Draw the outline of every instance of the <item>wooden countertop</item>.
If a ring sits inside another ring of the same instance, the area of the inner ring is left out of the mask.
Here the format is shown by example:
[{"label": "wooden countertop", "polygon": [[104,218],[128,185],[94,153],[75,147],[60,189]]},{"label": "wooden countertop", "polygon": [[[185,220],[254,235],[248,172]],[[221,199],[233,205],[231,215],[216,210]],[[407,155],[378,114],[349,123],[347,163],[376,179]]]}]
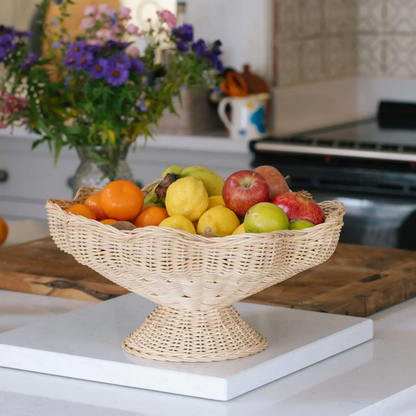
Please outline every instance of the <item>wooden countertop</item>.
[{"label": "wooden countertop", "polygon": [[[364,317],[416,295],[416,252],[410,251],[340,244],[335,253],[327,262],[297,275],[281,283],[268,288],[246,299],[250,302],[316,311]],[[60,251],[50,238],[46,238],[6,248],[0,250],[0,289],[47,295],[80,300],[97,301],[106,300],[128,292],[124,289],[114,284],[87,267],[79,264],[71,256]]]}]

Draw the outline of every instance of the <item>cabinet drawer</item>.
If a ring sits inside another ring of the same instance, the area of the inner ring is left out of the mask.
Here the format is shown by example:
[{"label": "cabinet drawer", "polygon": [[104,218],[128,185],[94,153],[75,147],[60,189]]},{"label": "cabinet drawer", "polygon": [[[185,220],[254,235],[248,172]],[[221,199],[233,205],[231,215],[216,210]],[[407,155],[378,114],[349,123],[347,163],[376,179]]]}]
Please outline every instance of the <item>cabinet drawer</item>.
[{"label": "cabinet drawer", "polygon": [[0,197],[16,197],[29,199],[33,201],[42,202],[51,197],[69,199],[72,195],[72,191],[67,182],[69,178],[73,175],[79,162],[74,154],[73,158],[64,157],[59,160],[55,167],[53,163],[53,156],[50,154],[36,154],[36,152],[31,152],[29,146],[29,151],[23,151],[19,153],[6,153],[0,150]]}]

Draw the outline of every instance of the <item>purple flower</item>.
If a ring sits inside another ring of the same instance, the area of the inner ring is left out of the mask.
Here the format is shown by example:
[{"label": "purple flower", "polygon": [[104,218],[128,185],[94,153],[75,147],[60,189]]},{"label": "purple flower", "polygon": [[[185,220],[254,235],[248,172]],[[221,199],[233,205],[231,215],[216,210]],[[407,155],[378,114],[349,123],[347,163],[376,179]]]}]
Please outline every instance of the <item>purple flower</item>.
[{"label": "purple flower", "polygon": [[31,31],[16,31],[15,35],[20,38],[29,37],[33,36]]},{"label": "purple flower", "polygon": [[131,62],[130,57],[123,53],[118,53],[110,58],[111,62],[112,65],[116,68],[122,70],[126,70],[130,69],[131,65]]},{"label": "purple flower", "polygon": [[193,43],[192,46],[192,47],[195,51],[197,56],[204,56],[205,53],[207,49],[207,46],[204,40],[203,39],[199,39],[198,41]]},{"label": "purple flower", "polygon": [[116,46],[120,49],[124,50],[125,49],[129,46],[129,43],[125,42],[119,41]]},{"label": "purple flower", "polygon": [[144,112],[148,110],[148,105],[147,107],[146,103],[144,99],[142,99],[139,107],[142,112]]},{"label": "purple flower", "polygon": [[0,25],[0,34],[11,34],[13,37],[15,34],[15,29],[13,27],[3,26],[5,25]]},{"label": "purple flower", "polygon": [[144,64],[141,60],[137,59],[133,59],[131,62],[131,68],[132,72],[141,73],[143,73],[145,69],[145,65]]},{"label": "purple flower", "polygon": [[26,70],[33,66],[34,63],[36,62],[37,58],[36,54],[32,53],[30,53],[24,60],[20,65],[22,70]]},{"label": "purple flower", "polygon": [[78,61],[80,57],[80,55],[76,53],[70,52],[65,56],[64,61],[64,66],[69,67],[73,67]]},{"label": "purple flower", "polygon": [[118,25],[118,20],[115,14],[113,13],[110,14],[109,13],[107,17],[110,19],[111,27],[114,27]]},{"label": "purple flower", "polygon": [[118,43],[117,41],[113,40],[107,40],[106,43],[107,46],[112,47],[117,47]]},{"label": "purple flower", "polygon": [[100,59],[96,60],[92,66],[89,71],[89,76],[90,74],[91,78],[98,79],[104,78],[106,74],[108,62],[107,60],[103,58],[98,58]]},{"label": "purple flower", "polygon": [[8,55],[6,50],[5,49],[0,47],[0,62],[2,62],[7,58],[7,54]]},{"label": "purple flower", "polygon": [[54,27],[57,28],[58,28],[58,21],[57,17],[53,17],[52,22]]},{"label": "purple flower", "polygon": [[82,55],[79,58],[75,64],[75,68],[78,70],[86,70],[90,69],[93,64],[94,58],[93,54],[91,52],[87,52]]},{"label": "purple flower", "polygon": [[102,47],[100,45],[96,44],[88,44],[85,49],[85,50],[90,52],[94,54],[101,50]]},{"label": "purple flower", "polygon": [[177,28],[173,28],[172,30],[172,34],[176,37],[184,41],[192,42],[193,40],[193,26],[191,25],[185,24]]},{"label": "purple flower", "polygon": [[52,47],[55,49],[57,49],[61,46],[62,42],[62,38],[58,38],[57,40],[52,43]]},{"label": "purple flower", "polygon": [[215,66],[213,67],[218,70],[221,75],[224,73],[224,68],[223,64],[221,60],[217,60],[217,62]]},{"label": "purple flower", "polygon": [[61,5],[63,1],[64,0],[53,0],[53,2],[57,5]]},{"label": "purple flower", "polygon": [[84,52],[84,51],[86,47],[86,43],[83,41],[76,41],[69,46],[69,52],[80,53]]},{"label": "purple flower", "polygon": [[189,48],[185,42],[180,41],[179,40],[176,44],[178,51],[182,52],[186,52],[190,49]]},{"label": "purple flower", "polygon": [[16,45],[13,42],[13,38],[11,34],[5,34],[0,37],[0,47],[4,48],[7,51],[14,50]]},{"label": "purple flower", "polygon": [[222,42],[220,40],[216,40],[213,44],[212,47],[213,49],[217,49],[222,46]]},{"label": "purple flower", "polygon": [[128,78],[130,72],[126,69],[119,69],[113,66],[108,66],[110,67],[107,67],[106,75],[106,79],[108,83],[114,86],[118,86],[124,84]]}]

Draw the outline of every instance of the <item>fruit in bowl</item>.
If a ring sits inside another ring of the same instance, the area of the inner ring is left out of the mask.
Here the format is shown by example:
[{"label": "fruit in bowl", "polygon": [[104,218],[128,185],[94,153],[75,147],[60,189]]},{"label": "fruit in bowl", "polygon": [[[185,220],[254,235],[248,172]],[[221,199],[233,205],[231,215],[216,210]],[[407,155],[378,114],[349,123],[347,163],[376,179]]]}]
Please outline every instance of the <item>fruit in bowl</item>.
[{"label": "fruit in bowl", "polygon": [[[250,177],[256,180],[251,185],[267,191],[254,198],[252,192],[242,193],[240,184],[229,188],[229,192],[236,193],[242,202],[246,195],[248,208],[242,212],[239,203],[234,210],[227,203],[227,180],[223,188],[224,197],[210,200],[204,182],[192,177],[179,178],[166,186],[166,196],[156,202],[167,207],[144,207],[143,202],[162,180],[157,180],[138,192],[134,185],[116,181],[109,184],[109,188],[129,190],[129,199],[119,192],[109,193],[94,187],[81,188],[73,201],[49,199],[47,203],[48,219],[51,234],[58,247],[70,254],[79,262],[90,267],[112,281],[159,305],[139,328],[121,342],[126,352],[149,359],[193,362],[220,361],[248,356],[267,348],[267,340],[247,324],[233,307],[232,304],[327,260],[336,248],[345,210],[340,202],[332,201],[321,203],[326,215],[325,224],[313,231],[313,238],[307,238],[308,230],[301,232],[294,238],[295,231],[285,231],[291,226],[284,210],[270,202],[269,184],[258,172],[248,171]],[[84,203],[93,194],[99,194],[101,198],[96,198],[108,218],[100,221],[92,219],[94,214]],[[91,214],[91,219],[80,217],[81,210]],[[241,225],[237,214],[248,212]],[[80,211],[69,213],[65,209],[77,206]],[[291,224],[303,224],[306,220],[295,220]],[[120,215],[130,220],[119,221]],[[135,230],[133,222],[141,227]]]},{"label": "fruit in bowl", "polygon": [[243,170],[234,173],[228,177],[223,187],[222,194],[226,206],[235,212],[239,217],[243,218],[248,210],[253,206],[261,202],[270,202],[270,189],[264,177],[258,173],[248,170]]},{"label": "fruit in bowl", "polygon": [[266,165],[262,165],[252,170],[258,173],[264,177],[266,181],[269,186],[271,194],[271,199],[275,198],[277,195],[285,193],[290,191],[290,190],[285,178],[280,172],[279,170],[272,166]]},{"label": "fruit in bowl", "polygon": [[244,228],[246,233],[262,233],[289,229],[289,221],[283,210],[277,206],[269,202],[263,202],[255,205],[248,210],[244,219]]},{"label": "fruit in bowl", "polygon": [[322,224],[325,220],[325,214],[319,204],[314,201],[312,195],[306,191],[300,191],[296,192],[288,192],[277,196],[273,199],[272,203],[283,209],[290,221],[305,220],[315,225]]}]

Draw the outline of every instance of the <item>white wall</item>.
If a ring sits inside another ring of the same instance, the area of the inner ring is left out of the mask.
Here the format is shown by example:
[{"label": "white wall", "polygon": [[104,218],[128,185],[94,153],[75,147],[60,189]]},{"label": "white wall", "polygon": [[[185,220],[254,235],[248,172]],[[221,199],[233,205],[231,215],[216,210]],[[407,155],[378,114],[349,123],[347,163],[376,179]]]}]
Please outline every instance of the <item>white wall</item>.
[{"label": "white wall", "polygon": [[35,5],[41,0],[0,0],[0,23],[3,24],[13,26],[20,30],[26,30],[29,28],[30,22],[35,11]]},{"label": "white wall", "polygon": [[240,71],[245,63],[249,63],[253,72],[271,81],[272,77],[272,1],[268,0],[187,0],[187,21],[194,25],[197,37],[201,37],[213,41],[219,38],[223,43],[223,60],[226,66],[231,66]]}]

